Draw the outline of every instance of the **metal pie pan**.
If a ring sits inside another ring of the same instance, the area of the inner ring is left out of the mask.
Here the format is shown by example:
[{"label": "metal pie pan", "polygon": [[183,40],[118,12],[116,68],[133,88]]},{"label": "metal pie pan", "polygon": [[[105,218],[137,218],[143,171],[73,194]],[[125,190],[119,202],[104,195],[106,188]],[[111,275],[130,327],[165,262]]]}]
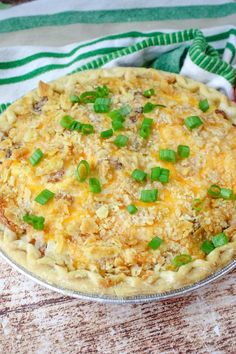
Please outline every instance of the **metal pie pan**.
[{"label": "metal pie pan", "polygon": [[115,304],[134,303],[140,303],[147,302],[158,301],[175,298],[189,293],[211,283],[216,280],[222,277],[231,271],[236,268],[236,260],[234,260],[219,270],[212,274],[206,278],[200,281],[188,286],[174,290],[162,293],[146,295],[140,295],[124,297],[117,297],[106,295],[100,295],[88,293],[84,293],[64,288],[47,282],[41,278],[35,275],[23,267],[18,264],[13,260],[4,252],[0,249],[0,254],[4,260],[15,269],[30,279],[43,286],[47,288],[56,292],[60,293],[65,296],[69,296],[77,299],[95,301],[101,303],[111,303]]}]

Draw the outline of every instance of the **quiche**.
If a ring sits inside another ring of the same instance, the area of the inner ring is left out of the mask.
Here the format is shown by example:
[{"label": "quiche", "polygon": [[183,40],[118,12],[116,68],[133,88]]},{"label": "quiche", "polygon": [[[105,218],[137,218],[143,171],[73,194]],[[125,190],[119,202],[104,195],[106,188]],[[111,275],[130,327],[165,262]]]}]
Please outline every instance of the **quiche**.
[{"label": "quiche", "polygon": [[91,70],[71,75],[49,83],[39,82],[38,88],[23,97],[10,106],[0,117],[0,249],[17,263],[47,283],[88,294],[111,295],[119,298],[136,295],[160,293],[190,285],[208,276],[234,259],[236,251],[236,104],[217,91],[184,77],[151,69],[119,68]]}]

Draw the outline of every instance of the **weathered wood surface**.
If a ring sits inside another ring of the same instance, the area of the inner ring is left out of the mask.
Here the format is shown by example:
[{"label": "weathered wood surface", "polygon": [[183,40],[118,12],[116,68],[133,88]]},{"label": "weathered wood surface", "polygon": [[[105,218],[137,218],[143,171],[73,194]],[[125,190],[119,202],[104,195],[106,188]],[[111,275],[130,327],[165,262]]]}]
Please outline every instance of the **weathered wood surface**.
[{"label": "weathered wood surface", "polygon": [[0,260],[1,273],[0,278],[0,354],[65,354],[76,353],[122,354],[191,353],[198,354],[205,353],[215,354],[236,353],[236,271],[207,287],[184,297],[168,301],[133,305],[105,305],[74,299],[49,291],[29,280],[15,271],[2,260]]}]

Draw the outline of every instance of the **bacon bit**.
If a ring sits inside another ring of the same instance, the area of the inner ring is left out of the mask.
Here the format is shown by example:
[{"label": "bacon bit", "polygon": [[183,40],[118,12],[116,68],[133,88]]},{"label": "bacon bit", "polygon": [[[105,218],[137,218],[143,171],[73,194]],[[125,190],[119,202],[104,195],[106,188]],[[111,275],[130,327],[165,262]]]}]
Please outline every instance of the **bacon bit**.
[{"label": "bacon bit", "polygon": [[74,197],[69,194],[68,194],[64,192],[61,192],[57,193],[55,198],[57,199],[55,200],[62,199],[68,201],[69,203],[73,203],[74,199]]},{"label": "bacon bit", "polygon": [[41,100],[33,104],[33,109],[36,113],[40,113],[42,112],[42,108],[46,103],[48,101],[48,97],[47,96],[43,96]]},{"label": "bacon bit", "polygon": [[215,113],[218,114],[222,115],[224,119],[228,119],[228,117],[226,113],[222,110],[218,109],[217,110],[216,108]]},{"label": "bacon bit", "polygon": [[60,170],[55,173],[50,174],[48,177],[47,181],[53,183],[59,182],[61,180],[65,173],[65,171],[66,170],[62,169]]},{"label": "bacon bit", "polygon": [[5,156],[5,158],[10,158],[12,155],[12,150],[11,149],[7,149]]},{"label": "bacon bit", "polygon": [[168,84],[172,84],[176,83],[176,78],[173,76],[171,76],[167,78],[167,80]]},{"label": "bacon bit", "polygon": [[118,159],[109,159],[109,161],[112,167],[113,167],[117,170],[122,169],[123,165]]},{"label": "bacon bit", "polygon": [[25,231],[26,230],[18,226],[6,217],[4,213],[4,209],[6,208],[6,204],[4,200],[1,197],[0,200],[0,221],[12,231],[17,234],[23,234]]},{"label": "bacon bit", "polygon": [[134,114],[134,115],[129,116],[129,119],[132,120],[130,121],[134,123],[137,122],[138,118],[138,115]]}]

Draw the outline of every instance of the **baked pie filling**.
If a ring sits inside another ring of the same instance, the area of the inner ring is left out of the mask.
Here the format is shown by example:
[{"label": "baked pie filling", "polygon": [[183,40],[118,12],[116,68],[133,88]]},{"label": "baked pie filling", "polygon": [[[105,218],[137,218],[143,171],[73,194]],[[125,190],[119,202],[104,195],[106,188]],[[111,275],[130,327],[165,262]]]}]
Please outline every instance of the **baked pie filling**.
[{"label": "baked pie filling", "polygon": [[236,106],[220,93],[201,84],[179,76],[150,69],[117,68],[113,69],[94,70],[69,76],[48,84],[40,82],[38,89],[25,96],[9,107],[0,117],[0,218],[1,226],[0,247],[18,263],[49,282],[79,291],[113,294],[120,296],[165,291],[193,283],[205,277],[235,258],[236,246],[236,130]]}]

